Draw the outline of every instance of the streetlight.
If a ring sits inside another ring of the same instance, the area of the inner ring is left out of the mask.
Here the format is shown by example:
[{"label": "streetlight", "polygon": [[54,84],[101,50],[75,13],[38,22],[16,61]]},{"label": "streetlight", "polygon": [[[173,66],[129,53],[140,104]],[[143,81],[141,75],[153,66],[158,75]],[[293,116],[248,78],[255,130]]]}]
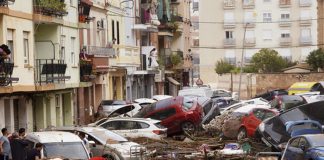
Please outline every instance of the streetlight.
[{"label": "streetlight", "polygon": [[248,27],[249,23],[246,23],[244,27],[243,43],[242,48],[241,60],[240,67],[239,87],[238,96],[238,100],[242,99],[240,98],[241,94],[241,90],[242,76],[243,65],[244,59],[244,54],[245,40],[247,25]]}]

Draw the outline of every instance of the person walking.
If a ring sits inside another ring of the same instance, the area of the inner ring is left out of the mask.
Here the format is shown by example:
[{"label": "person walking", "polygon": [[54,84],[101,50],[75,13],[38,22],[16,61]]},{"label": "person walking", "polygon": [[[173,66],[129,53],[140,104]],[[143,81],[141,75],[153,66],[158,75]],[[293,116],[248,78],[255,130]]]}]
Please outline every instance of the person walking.
[{"label": "person walking", "polygon": [[0,160],[9,160],[9,157],[11,153],[10,143],[8,137],[9,133],[7,129],[8,128],[3,128],[1,131],[3,136],[1,137],[0,138]]},{"label": "person walking", "polygon": [[12,160],[25,160],[27,155],[26,152],[26,147],[28,146],[28,142],[24,139],[25,137],[25,130],[24,128],[20,128],[18,132],[18,135],[13,136],[13,138],[10,144],[11,148],[12,158]]},{"label": "person walking", "polygon": [[39,143],[36,143],[36,144],[35,148],[34,148],[27,152],[27,156],[26,160],[40,160],[41,158],[41,151],[43,148],[43,144]]}]

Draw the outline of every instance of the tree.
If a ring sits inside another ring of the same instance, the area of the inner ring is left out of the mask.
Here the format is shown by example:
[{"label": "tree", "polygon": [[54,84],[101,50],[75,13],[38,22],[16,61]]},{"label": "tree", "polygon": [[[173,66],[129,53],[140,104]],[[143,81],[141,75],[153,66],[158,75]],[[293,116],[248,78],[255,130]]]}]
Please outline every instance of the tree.
[{"label": "tree", "polygon": [[262,49],[252,57],[251,64],[252,64],[251,67],[260,72],[266,73],[279,72],[284,68],[287,66],[287,61],[280,56],[277,51],[270,49]]},{"label": "tree", "polygon": [[172,54],[170,58],[171,60],[172,65],[175,66],[176,66],[181,63],[182,59],[181,61],[181,56],[177,54]]},{"label": "tree", "polygon": [[320,48],[311,52],[310,53],[307,57],[306,61],[314,70],[323,69],[324,67],[324,50],[323,52],[322,48]]},{"label": "tree", "polygon": [[235,68],[235,67],[229,63],[225,61],[221,60],[219,61],[217,61],[216,64],[215,68],[215,72],[218,74],[231,73],[229,72]]}]

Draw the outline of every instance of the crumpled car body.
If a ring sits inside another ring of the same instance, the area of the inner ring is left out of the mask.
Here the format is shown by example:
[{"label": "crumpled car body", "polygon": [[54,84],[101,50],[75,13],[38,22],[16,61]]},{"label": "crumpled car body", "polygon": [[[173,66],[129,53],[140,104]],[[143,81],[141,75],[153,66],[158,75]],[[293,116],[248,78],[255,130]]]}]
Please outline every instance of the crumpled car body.
[{"label": "crumpled car body", "polygon": [[261,140],[270,147],[275,147],[272,149],[279,150],[280,150],[279,146],[280,144],[288,142],[288,141],[291,137],[291,133],[287,132],[286,127],[286,123],[290,121],[311,120],[316,121],[322,125],[324,124],[324,115],[323,117],[324,109],[324,101],[318,101],[320,102],[311,103],[296,107],[290,110],[285,111],[274,117],[267,119],[260,124],[257,130],[258,137],[259,135],[261,139]]}]

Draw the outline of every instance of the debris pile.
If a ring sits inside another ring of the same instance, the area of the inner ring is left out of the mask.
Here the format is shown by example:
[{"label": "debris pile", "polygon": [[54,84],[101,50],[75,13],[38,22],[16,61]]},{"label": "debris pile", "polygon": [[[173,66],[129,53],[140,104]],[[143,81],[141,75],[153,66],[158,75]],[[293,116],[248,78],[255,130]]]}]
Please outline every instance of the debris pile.
[{"label": "debris pile", "polygon": [[242,116],[243,115],[233,114],[233,111],[227,111],[226,113],[225,111],[222,115],[218,116],[212,120],[209,124],[205,125],[203,125],[203,129],[204,128],[206,132],[215,134],[216,133],[223,133],[223,137],[224,136],[228,138],[236,138],[237,134],[237,130],[238,131],[241,124],[241,120]]}]

